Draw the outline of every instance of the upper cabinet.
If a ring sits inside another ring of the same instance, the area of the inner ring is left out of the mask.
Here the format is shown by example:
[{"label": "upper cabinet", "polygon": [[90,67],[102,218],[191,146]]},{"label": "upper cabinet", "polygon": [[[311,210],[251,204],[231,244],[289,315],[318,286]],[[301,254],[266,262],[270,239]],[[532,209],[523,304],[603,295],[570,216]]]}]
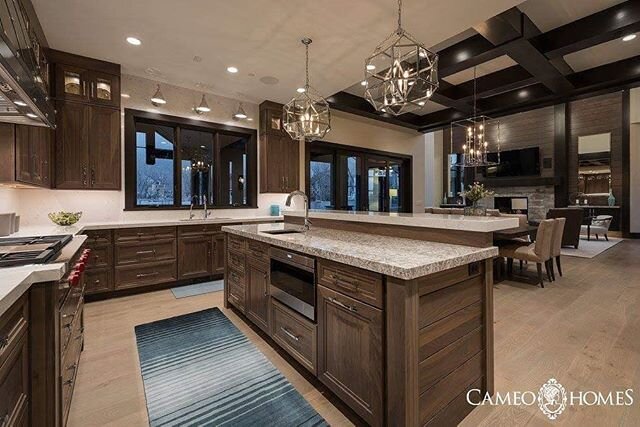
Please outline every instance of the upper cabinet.
[{"label": "upper cabinet", "polygon": [[119,190],[121,186],[121,142],[120,87],[120,65],[51,50],[49,54],[51,60],[55,65],[53,94],[56,99],[57,125],[55,141],[56,163],[56,187],[63,189],[88,189]]},{"label": "upper cabinet", "polygon": [[299,148],[299,141],[292,140],[282,127],[282,105],[269,101],[265,101],[260,106],[260,193],[289,193],[299,188],[300,173]]},{"label": "upper cabinet", "polygon": [[13,186],[38,187],[50,188],[52,184],[52,135],[53,131],[45,127],[21,125],[2,123],[0,127],[0,183]]}]

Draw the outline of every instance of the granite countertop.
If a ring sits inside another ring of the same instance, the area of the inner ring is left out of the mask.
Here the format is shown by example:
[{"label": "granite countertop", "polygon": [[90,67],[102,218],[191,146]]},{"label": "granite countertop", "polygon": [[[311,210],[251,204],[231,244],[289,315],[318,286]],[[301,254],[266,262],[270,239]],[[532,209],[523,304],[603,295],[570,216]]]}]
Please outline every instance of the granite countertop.
[{"label": "granite countertop", "polygon": [[[473,216],[419,213],[399,213],[355,211],[317,210],[309,210],[309,218],[381,224],[455,230],[487,233],[518,227],[518,219],[511,217]],[[285,210],[282,215],[304,217],[304,210]]]},{"label": "granite countertop", "polygon": [[264,233],[264,231],[287,228],[299,229],[298,226],[279,224],[258,224],[235,226],[223,226],[222,231],[303,253],[350,265],[405,280],[413,279],[470,263],[498,256],[498,247],[481,248],[385,236],[363,233],[342,231],[325,228],[313,227],[308,232],[276,235]]},{"label": "granite countertop", "polygon": [[71,226],[59,226],[51,222],[46,224],[23,226],[19,232],[3,237],[23,237],[47,235],[54,235],[69,234],[76,235],[88,230],[107,229],[117,229],[137,227],[178,226],[189,225],[219,224],[236,223],[245,223],[271,221],[283,221],[283,216],[254,216],[250,217],[211,217],[207,219],[201,219],[195,218],[191,220],[182,219],[176,220],[139,220],[133,221],[129,220],[105,222],[87,223],[80,222]]},{"label": "granite countertop", "polygon": [[57,281],[61,279],[65,274],[67,270],[66,262],[71,255],[76,252],[78,247],[86,240],[86,236],[75,236],[72,241],[65,246],[58,257],[53,263],[41,264],[31,264],[22,266],[5,268],[0,269],[0,315],[10,308],[34,283]]}]

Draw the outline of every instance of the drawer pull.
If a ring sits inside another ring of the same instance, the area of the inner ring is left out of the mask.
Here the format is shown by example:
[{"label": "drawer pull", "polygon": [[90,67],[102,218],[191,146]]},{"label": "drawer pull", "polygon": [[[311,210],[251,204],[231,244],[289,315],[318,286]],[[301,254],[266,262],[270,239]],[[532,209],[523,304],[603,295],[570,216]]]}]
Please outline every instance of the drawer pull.
[{"label": "drawer pull", "polygon": [[297,342],[299,341],[299,337],[290,332],[289,330],[284,327],[280,327],[281,331],[288,336],[288,337]]},{"label": "drawer pull", "polygon": [[155,276],[159,275],[159,272],[154,272],[150,273],[140,273],[136,275],[136,278],[143,278]]},{"label": "drawer pull", "polygon": [[7,337],[1,337],[0,340],[0,350],[5,348],[8,345],[9,341],[9,336],[5,336]]},{"label": "drawer pull", "polygon": [[353,312],[357,312],[357,310],[355,307],[345,304],[334,298],[328,298],[329,301],[349,311]]},{"label": "drawer pull", "polygon": [[156,253],[156,250],[155,249],[151,250],[137,251],[136,254],[138,255],[153,254],[155,257]]}]

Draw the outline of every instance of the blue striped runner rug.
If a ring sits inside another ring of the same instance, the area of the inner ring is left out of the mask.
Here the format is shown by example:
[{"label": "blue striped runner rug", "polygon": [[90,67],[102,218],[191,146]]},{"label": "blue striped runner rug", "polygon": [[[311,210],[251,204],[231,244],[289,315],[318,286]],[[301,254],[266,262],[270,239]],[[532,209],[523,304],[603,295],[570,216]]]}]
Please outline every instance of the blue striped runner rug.
[{"label": "blue striped runner rug", "polygon": [[135,331],[150,424],[155,426],[328,426],[324,420],[275,367],[232,323],[217,307],[206,310],[136,326]]}]

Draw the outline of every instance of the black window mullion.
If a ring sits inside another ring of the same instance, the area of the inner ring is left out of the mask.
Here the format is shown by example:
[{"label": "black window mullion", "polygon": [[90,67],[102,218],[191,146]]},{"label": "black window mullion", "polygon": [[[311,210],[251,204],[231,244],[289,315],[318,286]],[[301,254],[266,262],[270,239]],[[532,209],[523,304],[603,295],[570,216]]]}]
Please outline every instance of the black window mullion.
[{"label": "black window mullion", "polygon": [[182,200],[182,183],[181,164],[182,160],[181,145],[181,131],[180,127],[175,127],[174,130],[174,198],[174,207],[180,207]]},{"label": "black window mullion", "polygon": [[220,148],[219,132],[215,132],[213,140],[214,148],[213,146],[214,160],[214,184],[212,188],[213,196],[214,196],[215,206],[222,206],[222,181],[223,177],[222,172],[221,147]]}]

